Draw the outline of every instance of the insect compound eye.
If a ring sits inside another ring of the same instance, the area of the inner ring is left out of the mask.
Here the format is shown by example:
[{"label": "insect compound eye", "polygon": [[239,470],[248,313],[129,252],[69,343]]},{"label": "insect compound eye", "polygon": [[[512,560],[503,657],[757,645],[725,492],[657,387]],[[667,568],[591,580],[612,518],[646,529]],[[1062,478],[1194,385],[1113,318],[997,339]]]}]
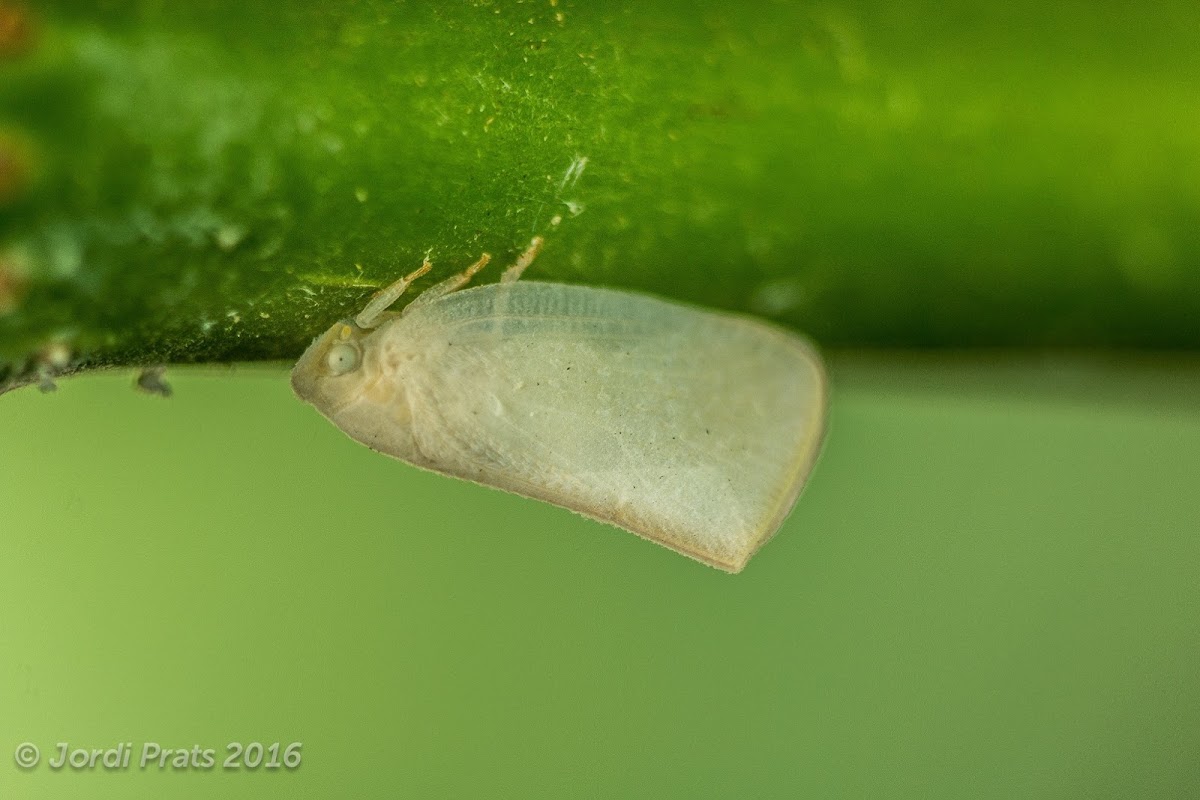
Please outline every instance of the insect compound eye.
[{"label": "insect compound eye", "polygon": [[336,345],[329,350],[327,357],[327,365],[333,377],[343,375],[357,368],[360,362],[360,353],[358,348],[352,344],[342,343]]}]

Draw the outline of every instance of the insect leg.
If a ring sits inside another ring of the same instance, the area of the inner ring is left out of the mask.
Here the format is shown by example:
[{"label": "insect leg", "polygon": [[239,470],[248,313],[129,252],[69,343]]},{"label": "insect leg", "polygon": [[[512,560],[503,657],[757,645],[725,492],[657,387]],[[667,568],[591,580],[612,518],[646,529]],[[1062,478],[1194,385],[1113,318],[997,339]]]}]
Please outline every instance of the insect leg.
[{"label": "insect leg", "polygon": [[420,268],[393,283],[376,294],[359,313],[355,318],[355,323],[361,328],[367,329],[375,327],[383,313],[400,297],[414,280],[430,271],[432,265],[426,258]]},{"label": "insect leg", "polygon": [[484,252],[480,259],[462,272],[427,289],[416,298],[401,312],[407,314],[410,309],[418,308],[462,287],[468,283],[475,274],[488,264],[491,258],[490,254]]},{"label": "insect leg", "polygon": [[541,250],[544,241],[541,236],[535,236],[531,241],[530,245],[526,249],[518,258],[516,262],[502,273],[500,283],[509,283],[514,282],[519,279],[524,270],[531,264]]}]

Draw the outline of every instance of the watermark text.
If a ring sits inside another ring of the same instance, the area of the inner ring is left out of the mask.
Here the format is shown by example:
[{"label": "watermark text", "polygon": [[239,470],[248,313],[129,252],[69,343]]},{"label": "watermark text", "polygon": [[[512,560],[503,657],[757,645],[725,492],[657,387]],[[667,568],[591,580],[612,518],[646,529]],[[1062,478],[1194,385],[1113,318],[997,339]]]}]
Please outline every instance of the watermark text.
[{"label": "watermark text", "polygon": [[187,746],[169,746],[153,741],[137,742],[121,742],[105,747],[80,747],[68,742],[58,742],[48,749],[44,759],[41,749],[33,742],[23,742],[14,749],[14,761],[22,770],[32,770],[43,762],[52,771],[205,771],[219,769],[228,771],[295,770],[302,764],[302,742],[229,742],[221,747],[208,747],[198,744]]}]

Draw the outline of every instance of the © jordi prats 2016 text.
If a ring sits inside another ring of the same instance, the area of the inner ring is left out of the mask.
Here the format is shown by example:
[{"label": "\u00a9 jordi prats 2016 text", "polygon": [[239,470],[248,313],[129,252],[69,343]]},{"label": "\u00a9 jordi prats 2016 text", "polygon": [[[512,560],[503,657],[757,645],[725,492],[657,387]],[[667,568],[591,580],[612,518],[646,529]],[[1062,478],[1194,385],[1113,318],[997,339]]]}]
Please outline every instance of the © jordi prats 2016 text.
[{"label": "\u00a9 jordi prats 2016 text", "polygon": [[[153,741],[147,741],[135,746],[133,742],[121,742],[108,747],[77,747],[68,742],[56,742],[45,758],[46,767],[54,771],[124,771],[132,769],[147,771],[204,771],[219,768],[226,771],[243,770],[294,770],[302,764],[302,743],[229,742],[220,748],[194,744],[189,747],[169,747]],[[41,750],[34,743],[25,742],[17,746],[14,756],[17,766],[27,770],[35,768],[42,760]]]}]

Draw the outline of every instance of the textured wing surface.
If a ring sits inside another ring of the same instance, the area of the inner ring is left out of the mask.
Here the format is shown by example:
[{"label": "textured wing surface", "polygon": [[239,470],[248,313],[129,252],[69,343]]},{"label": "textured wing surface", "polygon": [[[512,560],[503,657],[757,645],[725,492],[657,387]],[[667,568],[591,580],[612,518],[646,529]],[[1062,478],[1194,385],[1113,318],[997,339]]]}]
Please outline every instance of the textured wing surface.
[{"label": "textured wing surface", "polygon": [[452,294],[404,318],[398,332],[431,360],[407,385],[415,444],[430,468],[554,503],[627,529],[716,566],[735,571],[775,532],[794,502],[817,453],[824,426],[826,391],[819,359],[802,339],[757,321],[696,309],[626,292],[534,282],[484,286]]}]

